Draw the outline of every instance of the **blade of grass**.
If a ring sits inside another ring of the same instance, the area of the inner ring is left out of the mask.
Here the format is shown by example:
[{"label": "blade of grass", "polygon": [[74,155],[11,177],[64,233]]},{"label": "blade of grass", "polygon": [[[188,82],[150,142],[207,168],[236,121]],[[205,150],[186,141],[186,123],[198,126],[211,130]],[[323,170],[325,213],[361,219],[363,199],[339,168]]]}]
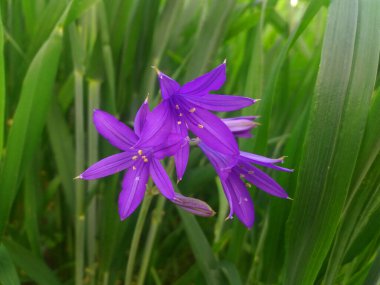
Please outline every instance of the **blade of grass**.
[{"label": "blade of grass", "polygon": [[21,95],[16,112],[13,119],[14,123],[10,131],[7,143],[7,151],[0,177],[1,188],[8,191],[0,191],[0,234],[2,234],[8,219],[11,208],[23,175],[26,169],[33,158],[34,153],[39,143],[46,118],[53,85],[58,67],[58,60],[61,53],[62,43],[62,28],[56,28],[48,40],[42,47],[33,60],[23,81]]},{"label": "blade of grass", "polygon": [[[380,100],[380,96],[375,96],[370,111],[366,131],[363,138],[363,143],[359,154],[355,172],[353,178],[360,178],[351,182],[357,187],[351,190],[351,195],[352,199],[349,200],[342,225],[339,230],[336,238],[325,277],[326,284],[332,284],[336,275],[347,245],[348,240],[352,236],[352,232],[356,227],[357,220],[362,209],[368,203],[367,200],[373,191],[371,188],[363,188],[368,191],[362,191],[358,192],[357,184],[362,182],[362,177],[368,170],[368,165],[371,165],[376,153],[380,151],[380,143],[378,139],[380,132],[378,110]],[[380,11],[380,2],[375,0],[368,0],[359,2],[359,9],[357,33],[357,43],[355,49],[355,54],[352,78],[357,78],[357,80],[352,81],[350,89],[355,94],[366,94],[370,96],[374,87],[379,60],[380,46],[380,30],[375,27],[380,26],[380,14],[376,11]],[[362,112],[366,110],[363,107]]]},{"label": "blade of grass", "polygon": [[[351,71],[360,63],[363,51],[358,49],[355,45],[359,4],[355,1],[337,1],[331,3],[329,10],[328,21],[325,35],[320,68],[303,152],[298,179],[297,190],[292,210],[288,229],[286,270],[285,275],[285,284],[314,284],[315,279],[330,248],[339,220],[354,169],[353,161],[357,158],[368,111],[369,101],[374,82],[373,70],[366,70],[359,77],[355,77],[356,73]],[[363,87],[360,82],[367,76]],[[363,31],[368,32],[368,28],[363,27]],[[373,60],[372,54],[365,52]],[[367,92],[362,93],[364,87]]]},{"label": "blade of grass", "polygon": [[44,261],[37,257],[21,245],[13,241],[9,240],[4,240],[4,243],[12,258],[17,265],[34,281],[38,284],[45,285],[60,285],[61,283],[51,269],[46,265]]},{"label": "blade of grass", "polygon": [[5,104],[6,100],[5,87],[5,73],[4,52],[4,38],[3,25],[1,15],[1,7],[0,10],[0,162],[3,154],[4,138],[5,114]]},{"label": "blade of grass", "polygon": [[50,143],[52,149],[58,173],[60,177],[66,202],[69,212],[69,216],[74,217],[74,186],[73,177],[75,176],[74,167],[74,148],[73,137],[62,113],[62,111],[57,101],[57,97],[54,97],[51,104],[47,122],[47,130]]},{"label": "blade of grass", "polygon": [[180,215],[185,228],[186,233],[188,238],[195,258],[199,267],[202,272],[205,279],[208,285],[221,284],[222,280],[220,274],[218,261],[215,256],[201,228],[197,222],[194,216],[187,213],[179,208],[177,208]]},{"label": "blade of grass", "polygon": [[14,264],[13,263],[11,258],[6,248],[3,244],[0,244],[0,284],[13,285],[17,285],[21,284]]},{"label": "blade of grass", "polygon": [[204,71],[209,64],[214,60],[214,54],[223,38],[225,29],[230,15],[234,9],[235,1],[229,0],[213,0],[208,9],[204,24],[201,27],[199,35],[195,40],[195,44],[191,52],[191,53],[186,70],[185,80],[188,80],[197,76]]}]

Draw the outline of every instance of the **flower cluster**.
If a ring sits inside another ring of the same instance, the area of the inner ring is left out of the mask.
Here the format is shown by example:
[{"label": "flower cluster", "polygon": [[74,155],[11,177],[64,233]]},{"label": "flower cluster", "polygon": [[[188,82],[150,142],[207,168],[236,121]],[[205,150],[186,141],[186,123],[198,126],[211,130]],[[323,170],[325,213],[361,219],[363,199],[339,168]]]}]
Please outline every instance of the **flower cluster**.
[{"label": "flower cluster", "polygon": [[[149,178],[151,178],[161,193],[169,200],[184,209],[194,214],[204,216],[211,216],[215,212],[204,202],[194,198],[187,197],[175,192],[171,181],[160,161],[166,157],[174,157],[176,172],[178,181],[182,180],[188,161],[190,150],[190,143],[199,147],[206,155],[219,176],[230,207],[229,219],[235,215],[249,228],[253,226],[254,220],[253,202],[247,189],[253,184],[258,188],[272,195],[284,198],[289,197],[278,183],[256,166],[262,166],[282,171],[293,171],[276,165],[283,162],[283,158],[273,159],[245,152],[239,150],[235,137],[251,137],[250,130],[257,125],[254,121],[256,117],[252,116],[221,119],[210,111],[218,111],[225,112],[238,110],[253,104],[257,101],[246,97],[212,94],[211,92],[219,90],[226,80],[226,62],[213,69],[213,70],[181,86],[174,80],[157,69],[162,97],[163,101],[150,112],[147,99],[137,112],[134,123],[134,131],[111,115],[101,110],[95,110],[93,115],[94,125],[99,133],[122,152],[105,158],[94,164],[81,174],[78,178],[88,180],[101,178],[127,169],[122,184],[122,190],[119,196],[119,214],[122,220],[128,217],[138,207],[144,196]],[[190,139],[189,132],[193,134],[195,138]]]}]

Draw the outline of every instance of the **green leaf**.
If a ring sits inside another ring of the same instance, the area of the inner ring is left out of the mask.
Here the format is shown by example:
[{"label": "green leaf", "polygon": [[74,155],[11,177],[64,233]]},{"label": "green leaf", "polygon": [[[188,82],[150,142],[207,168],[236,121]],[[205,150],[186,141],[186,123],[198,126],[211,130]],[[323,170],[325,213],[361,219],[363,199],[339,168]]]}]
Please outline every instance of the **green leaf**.
[{"label": "green leaf", "polygon": [[3,25],[1,15],[1,8],[0,11],[0,161],[1,161],[3,149],[4,142],[4,138],[5,108],[6,97],[5,90],[5,73],[4,52],[4,40]]},{"label": "green leaf", "polygon": [[62,29],[56,27],[56,29],[39,51],[33,60],[23,81],[22,86],[21,96],[13,119],[14,123],[10,131],[7,143],[7,150],[2,170],[0,176],[0,181],[1,189],[8,189],[0,192],[0,233],[2,233],[7,222],[10,211],[24,172],[33,158],[41,138],[41,134],[44,126],[54,83],[55,77],[58,67],[58,60],[61,53],[62,45]]},{"label": "green leaf", "polygon": [[3,244],[0,244],[0,284],[5,285],[16,285],[20,284],[20,281],[17,274],[16,269],[6,248]]},{"label": "green leaf", "polygon": [[[356,0],[348,1],[337,0],[332,2],[329,9],[328,21],[325,34],[320,67],[314,96],[312,100],[312,107],[300,166],[297,189],[291,214],[289,220],[287,247],[287,255],[284,284],[314,284],[316,277],[329,250],[338,225],[350,184],[363,135],[363,131],[368,113],[369,101],[374,85],[379,52],[378,48],[373,45],[377,43],[377,31],[375,27],[380,25],[375,16],[378,10],[376,1],[361,1],[359,6]],[[369,10],[375,15],[368,15]],[[367,49],[369,44],[373,49]]]},{"label": "green leaf", "polygon": [[45,263],[44,261],[33,255],[33,253],[14,241],[6,240],[4,243],[8,250],[12,258],[17,265],[33,280],[38,284],[43,285],[59,285],[61,284],[55,275],[51,270]]},{"label": "green leaf", "polygon": [[180,215],[185,228],[186,232],[188,238],[195,258],[199,267],[202,272],[205,279],[209,285],[216,284],[221,284],[221,278],[219,270],[219,265],[217,260],[201,228],[197,222],[194,216],[187,213],[179,208],[177,208]]}]

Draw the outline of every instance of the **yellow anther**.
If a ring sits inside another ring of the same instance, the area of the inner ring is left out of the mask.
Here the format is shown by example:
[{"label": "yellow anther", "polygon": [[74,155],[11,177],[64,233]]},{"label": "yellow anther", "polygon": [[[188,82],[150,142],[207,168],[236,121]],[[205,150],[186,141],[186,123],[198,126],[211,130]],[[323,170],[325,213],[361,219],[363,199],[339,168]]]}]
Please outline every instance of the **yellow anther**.
[{"label": "yellow anther", "polygon": [[149,161],[147,160],[149,159],[145,158],[143,159],[144,163],[147,163]]},{"label": "yellow anther", "polygon": [[177,104],[176,103],[175,107],[178,111],[179,109],[179,105]]},{"label": "yellow anther", "polygon": [[240,178],[245,178],[245,175],[244,174],[240,174]]},{"label": "yellow anther", "polygon": [[143,153],[144,152],[140,149],[139,151],[138,149],[138,154],[141,156]]},{"label": "yellow anther", "polygon": [[136,167],[134,166],[131,167],[133,168],[131,169],[136,170]]},{"label": "yellow anther", "polygon": [[132,160],[135,160],[139,157],[136,155],[132,157]]},{"label": "yellow anther", "polygon": [[254,174],[254,171],[250,170],[249,172],[248,170],[248,174]]},{"label": "yellow anther", "polygon": [[245,183],[246,187],[251,188],[251,184],[249,183]]},{"label": "yellow anther", "polygon": [[203,128],[205,127],[201,124],[198,124],[198,127],[202,129]]},{"label": "yellow anther", "polygon": [[146,158],[145,154],[143,157],[142,155],[142,159],[146,159]]},{"label": "yellow anther", "polygon": [[196,108],[191,108],[189,111],[189,112],[194,113],[196,110]]},{"label": "yellow anther", "polygon": [[179,116],[182,117],[184,115],[181,113],[179,113]]},{"label": "yellow anther", "polygon": [[180,124],[183,122],[179,121],[177,123],[178,125],[182,125]]}]

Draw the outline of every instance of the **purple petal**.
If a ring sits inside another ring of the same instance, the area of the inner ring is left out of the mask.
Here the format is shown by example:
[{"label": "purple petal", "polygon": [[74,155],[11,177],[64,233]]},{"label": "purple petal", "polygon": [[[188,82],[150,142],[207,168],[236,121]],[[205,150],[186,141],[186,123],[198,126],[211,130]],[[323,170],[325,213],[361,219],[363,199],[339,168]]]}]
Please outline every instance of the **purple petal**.
[{"label": "purple petal", "polygon": [[180,86],[176,81],[165,74],[158,70],[156,70],[157,72],[160,86],[161,92],[163,99],[167,99],[178,92],[180,90]]},{"label": "purple petal", "polygon": [[238,96],[220,95],[212,94],[208,94],[203,96],[186,96],[186,99],[194,105],[205,109],[211,111],[216,111],[225,112],[239,110],[243,108],[247,107],[255,103],[255,100],[250,98]]},{"label": "purple petal", "polygon": [[124,177],[122,184],[122,190],[119,195],[118,205],[119,213],[121,220],[125,219],[134,212],[134,211],[139,205],[144,197],[145,191],[149,176],[149,169],[147,163],[139,163],[135,168],[128,171]]},{"label": "purple petal", "polygon": [[145,122],[143,131],[140,135],[140,139],[137,144],[140,147],[149,147],[158,145],[165,141],[167,137],[171,130],[172,124],[167,121],[171,118],[170,111],[170,106],[168,101],[164,100],[154,109],[148,115]]},{"label": "purple petal", "polygon": [[150,165],[150,174],[152,178],[152,179],[159,190],[167,199],[173,199],[174,195],[174,189],[171,181],[166,171],[158,159],[152,159]]},{"label": "purple petal", "polygon": [[239,169],[240,173],[244,175],[244,179],[253,184],[260,189],[268,193],[268,194],[282,198],[286,198],[289,196],[288,195],[282,187],[272,178],[266,173],[259,169],[255,167],[248,164],[244,164],[242,169]]},{"label": "purple petal", "polygon": [[149,114],[149,110],[148,99],[146,99],[139,109],[136,115],[134,122],[134,131],[139,137],[142,131],[148,114]]},{"label": "purple petal", "polygon": [[237,160],[236,156],[226,155],[220,153],[216,151],[212,148],[202,142],[201,142],[197,144],[202,150],[208,158],[215,169],[217,173],[221,180],[226,180],[231,172],[232,167],[236,166]]},{"label": "purple petal", "polygon": [[251,137],[251,132],[250,134],[251,129],[257,126],[257,124],[253,121],[256,117],[252,116],[248,117],[248,116],[244,117],[228,118],[223,118],[222,120],[227,126],[234,135],[238,137],[243,137],[247,138]]},{"label": "purple petal", "polygon": [[189,157],[190,147],[189,142],[188,144],[188,139],[184,139],[184,143],[180,146],[180,149],[176,152],[174,156],[175,164],[176,168],[177,178],[179,181],[182,180],[184,173],[185,173]]},{"label": "purple petal", "polygon": [[153,148],[154,156],[155,158],[162,159],[166,157],[174,155],[177,151],[179,151],[184,140],[179,134],[172,134],[174,133],[170,134],[166,137],[165,141],[162,142],[162,144],[158,145]]},{"label": "purple petal", "polygon": [[215,215],[215,211],[205,202],[201,200],[194,198],[184,196],[178,193],[175,193],[175,198],[171,201],[186,211],[191,213],[195,215],[206,217],[214,216]]},{"label": "purple petal", "polygon": [[220,89],[224,83],[226,79],[226,63],[224,62],[216,68],[205,74],[183,85],[180,89],[180,94],[185,95],[204,95],[211,91],[215,91]]},{"label": "purple petal", "polygon": [[131,166],[132,166],[133,162],[132,157],[134,153],[128,152],[123,152],[105,158],[97,162],[91,166],[78,177],[85,180],[89,180],[101,178],[121,171],[126,169]]},{"label": "purple petal", "polygon": [[240,152],[240,159],[243,161],[256,164],[277,170],[288,172],[293,172],[293,169],[284,168],[279,166],[275,165],[275,163],[279,163],[284,161],[284,157],[279,158],[277,159],[273,159],[258,155],[241,151]]},{"label": "purple petal", "polygon": [[229,155],[238,155],[238,147],[233,135],[226,125],[222,122],[220,118],[208,111],[197,107],[195,111],[191,106],[189,110],[194,110],[193,112],[189,112],[185,113],[186,122],[190,130],[204,142],[217,151]]},{"label": "purple petal", "polygon": [[224,191],[229,202],[231,210],[229,218],[231,218],[231,214],[235,214],[239,219],[247,228],[252,228],[254,221],[254,208],[252,200],[249,193],[244,184],[236,173],[232,173],[226,181],[221,181],[223,186]]},{"label": "purple petal", "polygon": [[93,115],[93,121],[96,128],[99,133],[105,138],[114,146],[122,150],[127,150],[136,143],[138,139],[134,132],[127,126],[123,123],[119,121],[113,116],[108,113],[101,110],[94,110]]}]

